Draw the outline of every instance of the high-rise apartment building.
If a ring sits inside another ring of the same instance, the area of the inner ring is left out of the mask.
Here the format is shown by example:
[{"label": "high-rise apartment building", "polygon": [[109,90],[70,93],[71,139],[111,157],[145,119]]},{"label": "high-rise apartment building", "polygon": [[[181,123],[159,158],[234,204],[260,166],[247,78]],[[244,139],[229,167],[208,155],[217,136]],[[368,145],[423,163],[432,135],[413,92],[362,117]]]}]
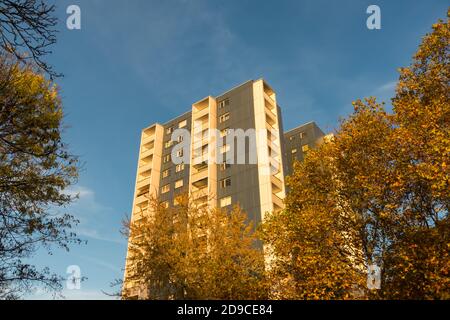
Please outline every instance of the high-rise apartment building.
[{"label": "high-rise apartment building", "polygon": [[292,174],[293,170],[293,165],[296,160],[301,162],[304,158],[305,154],[311,149],[315,147],[319,143],[320,143],[325,135],[323,131],[313,122],[309,122],[292,129],[284,133],[284,146],[283,163],[285,167],[285,175],[288,176]]},{"label": "high-rise apartment building", "polygon": [[248,81],[216,97],[208,96],[192,104],[191,110],[163,124],[156,123],[142,130],[131,222],[137,221],[149,212],[149,197],[155,196],[167,206],[174,206],[177,194],[186,193],[200,205],[226,208],[237,203],[248,214],[248,218],[256,225],[263,220],[265,213],[282,209],[286,193],[285,176],[291,173],[294,159],[302,160],[304,154],[318,142],[324,134],[313,122],[305,124],[283,134],[283,129],[280,109],[278,105],[275,92],[264,79]]}]

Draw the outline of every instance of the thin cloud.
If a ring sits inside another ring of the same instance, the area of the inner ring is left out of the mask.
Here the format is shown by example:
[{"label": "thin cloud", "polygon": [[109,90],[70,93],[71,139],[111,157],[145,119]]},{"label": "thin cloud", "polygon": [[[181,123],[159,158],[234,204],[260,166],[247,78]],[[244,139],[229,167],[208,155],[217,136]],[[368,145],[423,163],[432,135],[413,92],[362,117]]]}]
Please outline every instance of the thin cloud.
[{"label": "thin cloud", "polygon": [[95,196],[94,191],[88,188],[81,186],[73,186],[69,188],[64,192],[64,193],[73,197],[77,196],[80,198],[79,199],[87,197],[93,197]]},{"label": "thin cloud", "polygon": [[102,241],[109,242],[122,245],[126,245],[126,241],[113,238],[101,235],[98,230],[90,228],[82,227],[76,230],[78,236],[90,238],[96,240]]},{"label": "thin cloud", "polygon": [[394,91],[397,84],[397,81],[390,81],[381,85],[375,89],[375,93],[382,94],[387,93],[391,93]]},{"label": "thin cloud", "polygon": [[[120,221],[117,221],[117,229],[106,228],[111,226],[111,218],[114,213],[114,209],[107,206],[97,200],[95,191],[88,187],[82,185],[78,185],[72,187],[65,191],[66,194],[74,196],[78,195],[78,199],[68,208],[71,214],[75,216],[81,223],[74,229],[78,236],[122,245],[126,245],[126,241],[119,238]],[[118,237],[110,236],[115,233]]]},{"label": "thin cloud", "polygon": [[96,265],[101,267],[106,268],[110,270],[115,272],[120,273],[122,272],[122,269],[118,267],[117,266],[100,259],[88,256],[80,255],[79,258],[80,258]]}]

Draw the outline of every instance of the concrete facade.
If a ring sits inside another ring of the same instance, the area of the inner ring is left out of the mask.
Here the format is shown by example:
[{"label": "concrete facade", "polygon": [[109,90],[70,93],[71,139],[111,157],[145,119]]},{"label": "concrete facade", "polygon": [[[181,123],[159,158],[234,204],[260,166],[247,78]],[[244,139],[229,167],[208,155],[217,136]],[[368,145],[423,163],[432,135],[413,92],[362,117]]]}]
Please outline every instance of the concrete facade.
[{"label": "concrete facade", "polygon": [[284,133],[284,146],[283,155],[285,167],[286,175],[287,176],[292,174],[294,161],[296,160],[302,162],[307,152],[311,149],[318,145],[322,140],[325,135],[323,131],[313,122],[309,122],[292,129]]},{"label": "concrete facade", "polygon": [[[305,153],[316,145],[324,135],[315,123],[311,122],[283,133],[281,110],[276,101],[276,92],[262,79],[248,81],[216,97],[208,96],[191,105],[191,110],[182,115],[163,124],[155,124],[142,130],[131,223],[149,213],[149,196],[155,196],[167,206],[173,206],[177,195],[181,193],[189,193],[190,197],[199,204],[228,208],[237,203],[247,213],[248,219],[256,225],[263,221],[265,212],[281,210],[286,193],[285,177],[292,173],[293,160],[302,160]],[[180,141],[172,141],[172,132],[180,127],[190,131],[189,163],[175,164],[171,158],[172,150]],[[244,139],[248,143],[240,144],[237,137],[228,140],[229,136],[225,134],[229,129],[246,131],[251,129],[256,133]],[[215,139],[222,139],[221,146],[231,145],[222,152],[210,146],[218,143]],[[239,157],[245,155],[246,163],[236,163]],[[218,137],[212,135],[216,128],[221,133]],[[250,159],[255,155],[257,159],[250,164]]]}]

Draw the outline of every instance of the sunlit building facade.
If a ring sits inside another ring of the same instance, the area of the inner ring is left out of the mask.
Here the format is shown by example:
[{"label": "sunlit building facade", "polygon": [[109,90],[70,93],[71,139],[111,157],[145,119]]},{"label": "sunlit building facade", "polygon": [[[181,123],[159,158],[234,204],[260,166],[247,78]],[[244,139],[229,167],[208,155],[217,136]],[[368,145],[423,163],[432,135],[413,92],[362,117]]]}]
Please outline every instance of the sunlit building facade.
[{"label": "sunlit building facade", "polygon": [[[281,210],[286,193],[285,177],[291,173],[294,160],[302,160],[305,153],[316,145],[324,135],[315,123],[311,122],[284,133],[280,108],[277,103],[275,91],[262,79],[248,81],[215,97],[208,96],[192,104],[189,111],[163,124],[156,123],[142,130],[132,209],[131,224],[150,214],[150,198],[156,197],[166,206],[175,206],[178,194],[189,194],[191,200],[201,206],[229,208],[237,203],[248,214],[248,219],[256,225],[262,221],[266,212]],[[124,287],[132,286],[126,281],[130,266],[126,265]]]}]

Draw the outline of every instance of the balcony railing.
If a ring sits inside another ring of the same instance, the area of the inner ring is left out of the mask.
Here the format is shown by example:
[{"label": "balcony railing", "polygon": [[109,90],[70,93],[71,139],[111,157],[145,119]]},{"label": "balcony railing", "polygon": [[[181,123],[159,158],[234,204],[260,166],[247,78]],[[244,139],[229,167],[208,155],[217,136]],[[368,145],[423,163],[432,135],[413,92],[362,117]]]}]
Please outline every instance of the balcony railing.
[{"label": "balcony railing", "polygon": [[146,144],[150,143],[154,141],[154,135],[149,135],[151,136],[145,135],[142,138],[142,144]]},{"label": "balcony railing", "polygon": [[210,108],[206,107],[200,110],[195,110],[194,108],[194,112],[193,114],[194,120],[197,119],[201,118],[208,114],[209,114],[209,109]]},{"label": "balcony railing", "polygon": [[269,130],[276,130],[276,129],[273,125],[266,121],[266,128]]},{"label": "balcony railing", "polygon": [[143,151],[141,153],[141,159],[143,159],[153,155],[154,148],[153,150],[153,148],[145,151]]},{"label": "balcony railing", "polygon": [[277,177],[274,175],[271,176],[271,177],[272,187],[273,185],[273,190],[276,194],[277,193],[283,190],[282,189],[283,184],[281,180]]},{"label": "balcony railing", "polygon": [[271,106],[273,108],[275,108],[275,102],[265,91],[264,93],[264,97]]},{"label": "balcony railing", "polygon": [[150,177],[147,177],[143,178],[139,180],[138,181],[135,188],[140,189],[150,184],[151,177],[150,179]]},{"label": "balcony railing", "polygon": [[193,179],[192,185],[199,189],[205,188],[208,184],[208,178],[207,177],[197,180],[194,181]]},{"label": "balcony railing", "polygon": [[193,158],[192,160],[192,164],[195,166],[197,166],[204,163],[208,161],[208,154],[206,153],[201,155],[200,155]]},{"label": "balcony railing", "polygon": [[196,139],[194,138],[193,144],[193,148],[194,150],[200,148],[201,148],[208,144],[210,139],[208,138],[210,137],[205,137],[201,139]]},{"label": "balcony railing", "polygon": [[276,124],[277,120],[276,122],[276,117],[273,112],[270,112],[272,111],[266,109],[265,115],[266,113],[266,118],[267,122],[268,122],[272,125]]},{"label": "balcony railing", "polygon": [[136,199],[136,205],[140,204],[146,201],[148,201],[148,196],[146,195],[140,195],[142,196],[138,196]]},{"label": "balcony railing", "polygon": [[139,166],[139,173],[143,173],[149,171],[151,171],[152,167],[152,164],[150,163],[146,163]]},{"label": "balcony railing", "polygon": [[191,178],[194,183],[199,180],[200,180],[204,179],[208,177],[208,171],[206,167],[204,170],[198,171],[194,173],[193,171]]},{"label": "balcony railing", "polygon": [[[284,207],[283,201],[278,196],[274,194],[272,194],[272,201],[274,205],[274,210],[281,209]],[[277,207],[279,208],[275,208],[275,206]]]}]

